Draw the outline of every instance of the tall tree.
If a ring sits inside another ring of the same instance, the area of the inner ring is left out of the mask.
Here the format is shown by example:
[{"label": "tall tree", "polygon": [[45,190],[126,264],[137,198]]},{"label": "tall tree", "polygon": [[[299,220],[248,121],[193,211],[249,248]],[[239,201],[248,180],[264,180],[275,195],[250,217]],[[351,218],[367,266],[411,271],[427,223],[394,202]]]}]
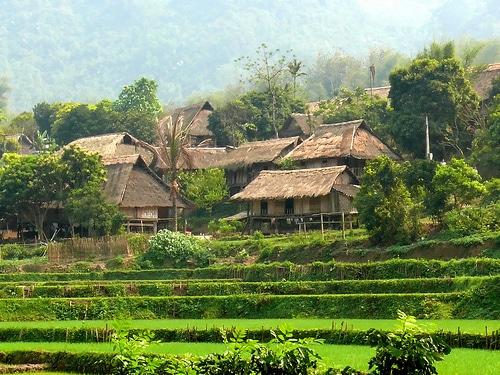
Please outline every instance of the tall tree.
[{"label": "tall tree", "polygon": [[62,165],[58,160],[57,156],[53,154],[44,154],[37,156],[21,156],[13,154],[5,154],[2,159],[4,166],[0,176],[0,206],[7,212],[18,216],[21,220],[30,222],[34,227],[38,234],[38,238],[43,240],[47,239],[43,229],[46,215],[48,210],[52,204],[61,200],[62,193],[64,188]]},{"label": "tall tree", "polygon": [[[269,103],[270,115],[270,122],[276,138],[279,138],[278,131],[280,127],[277,120],[277,113],[279,105],[279,97],[284,95],[291,94],[285,85],[285,81],[284,73],[289,70],[288,64],[290,64],[288,55],[292,51],[286,51],[284,55],[279,56],[280,49],[270,50],[266,44],[264,42],[257,48],[256,53],[258,57],[254,60],[247,56],[239,59],[237,61],[244,60],[244,69],[249,72],[248,81],[256,84],[258,89],[262,86],[270,97]],[[295,67],[299,64],[295,61]]]},{"label": "tall tree", "polygon": [[122,90],[117,100],[113,104],[113,109],[118,112],[137,112],[146,115],[155,115],[159,113],[162,108],[161,104],[156,95],[158,84],[153,80],[142,77],[134,82],[133,84],[125,86]]},{"label": "tall tree", "polygon": [[300,70],[304,69],[303,68],[302,62],[296,60],[298,59],[294,58],[293,61],[289,62],[287,66],[288,70],[292,77],[293,89],[293,99],[297,98],[296,97],[297,89],[297,83],[298,77],[308,74]]},{"label": "tall tree", "polygon": [[413,218],[414,211],[409,192],[403,181],[401,166],[386,156],[380,156],[366,164],[360,189],[355,198],[354,204],[359,213],[359,220],[366,228],[372,240],[376,243],[406,243],[415,239],[419,231],[418,221]]},{"label": "tall tree", "polygon": [[161,161],[162,161],[165,174],[169,177],[170,187],[170,194],[173,206],[173,230],[178,231],[178,198],[180,194],[179,178],[180,162],[183,161],[190,165],[190,155],[188,152],[190,125],[183,125],[183,117],[179,116],[175,122],[170,115],[157,122],[157,135]]},{"label": "tall tree", "polygon": [[428,119],[431,151],[437,159],[447,158],[455,154],[462,156],[466,154],[471,144],[473,132],[469,127],[469,111],[478,111],[478,96],[473,90],[470,83],[465,77],[465,72],[457,59],[449,58],[440,61],[433,59],[415,59],[409,67],[399,68],[392,72],[389,79],[391,86],[389,97],[394,111],[394,116],[389,130],[396,143],[401,147],[402,151],[414,157],[426,158],[426,118]]},{"label": "tall tree", "polygon": [[181,171],[179,177],[181,189],[185,196],[193,202],[196,206],[205,210],[211,215],[212,213],[212,208],[214,204],[222,201],[229,193],[224,173],[224,170],[216,168],[210,168],[205,170],[199,169],[195,171]]},{"label": "tall tree", "polygon": [[105,181],[105,169],[98,154],[90,154],[76,147],[72,147],[64,150],[61,156],[50,153],[46,154],[22,156],[11,154],[5,154],[2,159],[3,166],[0,172],[0,206],[6,212],[18,216],[21,220],[31,223],[38,232],[39,238],[47,240],[44,230],[45,217],[48,211],[56,202],[63,203],[68,199],[72,191],[84,188],[89,183],[99,186]]},{"label": "tall tree", "polygon": [[41,134],[42,133],[46,132],[50,137],[51,133],[51,128],[52,124],[55,119],[54,113],[57,109],[46,102],[42,102],[36,104],[33,108],[34,121]]}]

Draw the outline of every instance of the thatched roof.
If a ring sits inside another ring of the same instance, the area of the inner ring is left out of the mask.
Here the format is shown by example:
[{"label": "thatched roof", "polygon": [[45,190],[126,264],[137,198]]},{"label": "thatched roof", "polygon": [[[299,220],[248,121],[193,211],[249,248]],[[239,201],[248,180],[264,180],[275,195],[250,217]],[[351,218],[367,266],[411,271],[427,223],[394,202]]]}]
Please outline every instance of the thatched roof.
[{"label": "thatched roof", "polygon": [[149,167],[154,167],[158,159],[158,155],[155,148],[145,142],[139,140],[125,132],[119,132],[77,139],[67,145],[77,145],[88,151],[98,153],[104,158],[109,158],[140,154]]},{"label": "thatched roof", "polygon": [[208,122],[208,116],[213,112],[213,108],[208,101],[203,102],[188,106],[175,109],[172,115],[172,120],[173,122],[177,121],[180,116],[183,116],[183,124],[186,126],[190,126],[189,133],[192,136],[214,136],[213,132],[212,132],[207,128]]},{"label": "thatched roof", "polygon": [[[128,156],[104,158],[103,162],[107,171],[107,180],[104,189],[104,194],[109,202],[125,208],[140,207],[172,207],[172,201],[170,198],[170,187],[164,182],[153,172],[149,168],[143,159],[140,155],[128,155]],[[190,208],[191,204],[184,198],[180,197],[177,203],[179,208]]]},{"label": "thatched roof", "polygon": [[369,95],[377,96],[382,99],[388,99],[389,94],[391,86],[383,86],[381,87],[365,88],[364,91]]},{"label": "thatched roof", "polygon": [[266,170],[260,172],[258,176],[245,187],[244,190],[232,196],[230,200],[243,200],[288,199],[293,198],[314,197],[327,196],[333,189],[348,196],[352,197],[356,194],[358,187],[352,184],[346,184],[344,179],[338,177],[347,172],[351,181],[358,181],[346,166],[335,166],[335,167],[272,171]]},{"label": "thatched roof", "polygon": [[197,169],[218,168],[222,168],[225,162],[228,152],[228,148],[209,148],[202,147],[198,148],[191,148],[187,149],[190,160],[189,163],[186,161],[181,161],[181,168],[188,169]]},{"label": "thatched roof", "polygon": [[280,159],[290,152],[300,141],[300,137],[292,137],[288,138],[274,139],[264,141],[248,142],[234,149],[230,149],[223,161],[222,168],[230,170],[233,170],[245,167],[249,167],[255,164],[266,163],[278,163]]},{"label": "thatched roof", "polygon": [[309,113],[309,114],[294,113],[289,116],[283,127],[279,132],[280,137],[290,137],[299,136],[307,138],[313,133],[315,129],[323,123],[323,115],[316,116]]},{"label": "thatched roof", "polygon": [[364,120],[358,120],[333,124],[325,124],[318,127],[313,135],[298,146],[286,156],[296,160],[302,160],[321,159],[350,157],[362,160],[370,160],[382,155],[386,155],[395,160],[399,160],[402,158],[397,154],[371,131]]},{"label": "thatched roof", "polygon": [[479,95],[483,99],[488,99],[492,88],[492,81],[500,76],[500,63],[493,64],[489,64],[473,81],[472,85],[474,89]]}]

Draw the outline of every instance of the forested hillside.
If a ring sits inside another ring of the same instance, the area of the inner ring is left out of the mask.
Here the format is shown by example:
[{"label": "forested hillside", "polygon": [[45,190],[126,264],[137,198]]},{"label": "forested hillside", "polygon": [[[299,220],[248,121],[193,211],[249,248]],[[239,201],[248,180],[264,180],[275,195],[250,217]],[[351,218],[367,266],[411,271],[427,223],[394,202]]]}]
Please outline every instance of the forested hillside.
[{"label": "forested hillside", "polygon": [[[36,103],[62,101],[95,102],[103,98],[115,99],[122,87],[143,76],[153,79],[159,84],[158,95],[162,103],[173,102],[180,104],[191,95],[213,92],[238,82],[242,69],[234,60],[239,57],[252,54],[261,43],[267,43],[271,48],[290,49],[310,70],[319,55],[339,53],[368,61],[370,52],[396,51],[411,57],[432,40],[471,38],[491,41],[500,35],[500,6],[497,0],[467,1],[438,0],[429,5],[428,1],[418,0],[374,2],[369,0],[345,1],[251,0],[222,0],[211,2],[192,0],[175,1],[151,0],[145,2],[130,0],[16,0],[0,0],[0,77],[6,77],[11,90],[8,96],[8,107],[11,113],[32,109]],[[484,49],[479,57],[484,62],[500,61],[500,53],[498,48]],[[381,76],[378,83],[383,84],[386,77]]]}]

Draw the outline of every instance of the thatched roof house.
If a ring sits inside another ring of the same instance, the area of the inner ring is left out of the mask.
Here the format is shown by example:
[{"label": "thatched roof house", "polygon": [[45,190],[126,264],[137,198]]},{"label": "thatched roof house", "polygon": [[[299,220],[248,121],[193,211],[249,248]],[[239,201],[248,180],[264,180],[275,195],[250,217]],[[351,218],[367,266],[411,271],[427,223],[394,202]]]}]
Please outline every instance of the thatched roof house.
[{"label": "thatched roof house", "polygon": [[217,145],[214,133],[208,129],[208,116],[212,113],[214,109],[208,101],[199,103],[188,106],[175,109],[172,114],[172,121],[174,122],[178,121],[181,116],[184,126],[189,126],[189,144],[192,146],[196,146],[204,141],[213,146]]},{"label": "thatched roof house", "polygon": [[283,138],[286,137],[293,137],[298,136],[302,139],[308,138],[323,122],[323,116],[319,115],[320,116],[313,115],[310,113],[306,114],[296,113],[290,115],[283,127],[279,132],[279,136]]},{"label": "thatched roof house", "polygon": [[244,190],[232,196],[230,199],[234,201],[239,200],[247,201],[254,200],[268,200],[318,197],[328,195],[333,189],[349,197],[354,197],[358,189],[357,185],[359,181],[346,166],[336,166],[334,167],[290,170],[269,170],[261,171],[257,177],[246,186]]},{"label": "thatched roof house", "polygon": [[289,138],[274,139],[262,141],[249,142],[233,149],[229,149],[220,167],[224,169],[226,174],[226,181],[231,193],[239,191],[245,186],[262,170],[277,169],[282,158],[297,146],[301,141],[299,137],[291,137]]},{"label": "thatched roof house", "polygon": [[158,154],[156,149],[151,145],[139,140],[125,132],[113,133],[77,139],[67,145],[77,145],[86,150],[91,152],[95,152],[101,155],[103,159],[139,154],[148,167],[155,168],[158,161]]},{"label": "thatched roof house", "polygon": [[362,170],[367,160],[371,160],[382,155],[386,155],[395,160],[401,160],[401,157],[371,131],[364,120],[358,120],[333,124],[324,124],[317,128],[314,134],[291,151],[286,157],[296,161],[304,168],[314,168],[341,165],[348,165],[358,177],[361,176]]},{"label": "thatched roof house", "polygon": [[17,153],[24,156],[29,155],[37,154],[39,151],[34,143],[27,135],[23,134],[17,134],[15,135],[8,135],[4,136],[3,143],[3,151],[10,152],[6,149],[8,149],[7,142],[17,143],[19,146]]},{"label": "thatched roof house", "polygon": [[347,166],[334,166],[336,167],[273,171],[261,171],[257,177],[245,187],[242,191],[230,197],[231,201],[249,201],[249,221],[260,224],[260,230],[272,227],[284,229],[288,226],[294,227],[298,222],[291,219],[300,219],[300,222],[312,224],[321,216],[321,225],[327,223],[332,224],[337,223],[340,216],[357,213],[352,204],[359,187],[359,181]]},{"label": "thatched roof house", "polygon": [[[167,227],[167,222],[173,217],[172,210],[173,203],[170,197],[170,187],[148,167],[142,156],[137,154],[124,156],[103,158],[103,162],[107,171],[107,180],[103,190],[108,202],[119,206],[120,210],[127,216],[129,229],[133,229],[133,227],[148,228],[154,233],[161,228]],[[180,196],[177,201],[178,209],[192,209],[192,203]]]}]

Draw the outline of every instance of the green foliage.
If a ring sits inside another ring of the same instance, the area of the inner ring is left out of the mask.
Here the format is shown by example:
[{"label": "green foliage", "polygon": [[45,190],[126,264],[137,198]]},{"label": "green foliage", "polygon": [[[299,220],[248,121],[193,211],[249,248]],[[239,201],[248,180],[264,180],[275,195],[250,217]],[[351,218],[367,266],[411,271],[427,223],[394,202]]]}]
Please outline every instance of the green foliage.
[{"label": "green foliage", "polygon": [[112,106],[115,111],[120,112],[137,112],[146,115],[154,115],[159,113],[162,108],[160,103],[156,95],[158,84],[153,80],[142,77],[134,82],[133,84],[125,86],[117,99]]},{"label": "green foliage", "polygon": [[137,334],[129,334],[128,325],[122,322],[114,321],[114,327],[115,331],[112,337],[114,345],[114,349],[120,353],[115,356],[114,360],[117,364],[119,369],[118,373],[134,375],[150,374],[154,374],[160,367],[164,363],[163,359],[152,356],[145,357],[146,348],[155,343],[159,343],[159,341],[153,341],[153,334],[149,331],[143,331]]},{"label": "green foliage", "polygon": [[377,132],[378,136],[385,136],[385,127],[391,110],[387,99],[382,99],[377,96],[373,97],[366,91],[363,88],[359,87],[352,91],[345,88],[341,88],[332,99],[324,100],[319,103],[319,109],[314,113],[323,115],[323,122],[328,124],[333,123],[364,119],[368,122],[370,128]]},{"label": "green foliage", "polygon": [[134,234],[128,237],[128,245],[130,250],[133,254],[138,255],[146,252],[148,248],[148,241],[149,235],[141,234]]},{"label": "green foliage", "polygon": [[243,331],[237,330],[231,332],[221,331],[228,349],[223,353],[213,353],[196,360],[180,361],[171,366],[170,370],[176,373],[192,373],[185,370],[190,369],[193,374],[208,374],[212,375],[235,374],[247,375],[256,374],[274,374],[307,375],[317,368],[320,357],[315,350],[310,347],[312,343],[322,343],[322,340],[316,340],[311,338],[297,339],[293,338],[291,327],[282,324],[276,331],[271,330],[272,339],[266,344],[261,344],[254,340],[245,338]]},{"label": "green foliage", "polygon": [[47,246],[28,247],[18,244],[3,244],[0,249],[0,260],[16,260],[27,259],[37,257],[41,257],[45,255],[47,251]]},{"label": "green foliage", "polygon": [[173,232],[165,229],[160,231],[155,235],[148,238],[148,249],[138,260],[139,264],[150,264],[155,268],[164,268],[168,266],[183,267],[190,265],[199,267],[203,267],[209,265],[209,254],[195,237],[185,235],[179,232]]},{"label": "green foliage", "polygon": [[211,220],[208,225],[209,232],[215,237],[220,236],[225,236],[230,235],[235,233],[243,227],[244,223],[238,220],[231,220],[217,219],[215,220]]},{"label": "green foliage", "polygon": [[416,319],[398,310],[398,320],[403,326],[394,332],[384,332],[377,330],[371,330],[368,335],[371,346],[376,346],[376,355],[369,362],[369,369],[373,369],[372,374],[377,375],[384,375],[388,374],[401,375],[413,374],[418,375],[428,375],[437,374],[434,362],[443,360],[445,355],[451,353],[451,348],[440,338],[424,332],[416,323]]},{"label": "green foliage", "polygon": [[209,168],[207,169],[198,169],[195,171],[180,171],[179,175],[179,179],[181,190],[185,197],[192,201],[196,206],[206,210],[211,214],[213,205],[221,201],[228,196],[228,189],[223,169],[215,168]]},{"label": "green foliage", "polygon": [[491,205],[485,206],[470,206],[460,209],[453,209],[445,214],[443,222],[447,230],[454,236],[469,236],[474,234],[495,231],[499,230],[500,223],[499,219],[500,209],[500,205]]},{"label": "green foliage", "polygon": [[401,167],[386,156],[380,156],[366,164],[360,189],[356,196],[354,205],[358,209],[360,222],[364,225],[373,241],[377,243],[403,243],[408,242],[417,237],[419,230],[418,221],[411,215],[416,215],[410,195],[402,179]]},{"label": "green foliage", "polygon": [[462,159],[453,159],[445,165],[438,166],[432,181],[431,188],[427,195],[427,209],[430,214],[440,219],[445,213],[453,208],[458,210],[467,205],[478,201],[486,191],[480,175]]},{"label": "green foliage", "polygon": [[471,146],[473,133],[469,126],[470,112],[478,112],[478,96],[473,90],[470,83],[465,77],[465,72],[459,61],[453,58],[438,60],[428,58],[420,59],[416,58],[409,67],[395,69],[390,75],[389,79],[391,87],[389,97],[395,113],[389,131],[396,143],[405,153],[409,153],[414,157],[425,158],[425,141],[426,137],[425,116],[429,122],[431,150],[436,160],[440,160],[449,154],[463,156]]}]

